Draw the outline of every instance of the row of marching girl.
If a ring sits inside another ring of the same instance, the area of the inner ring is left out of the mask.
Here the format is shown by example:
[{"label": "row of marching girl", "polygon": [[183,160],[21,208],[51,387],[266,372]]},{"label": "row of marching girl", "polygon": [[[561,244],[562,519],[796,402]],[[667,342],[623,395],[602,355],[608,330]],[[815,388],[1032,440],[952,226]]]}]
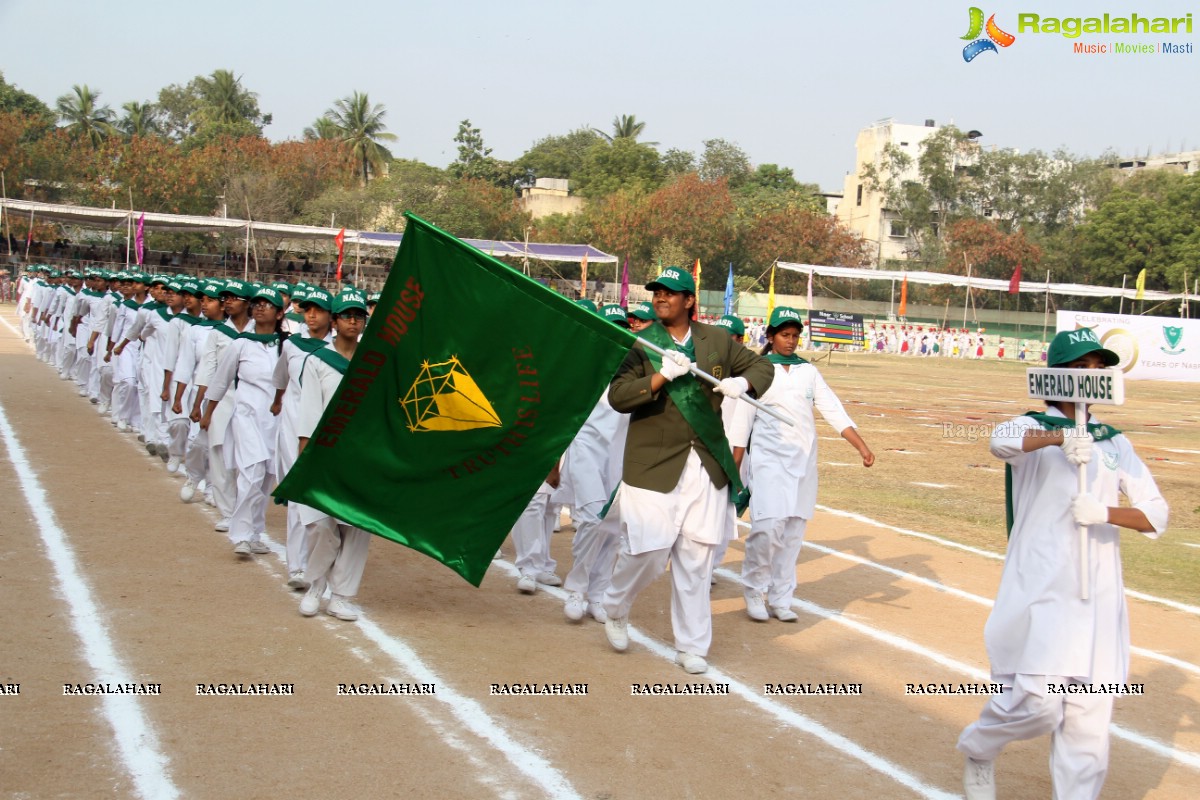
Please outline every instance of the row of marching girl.
[{"label": "row of marching girl", "polygon": [[872,467],[875,457],[844,410],[842,404],[815,367],[796,354],[804,326],[798,311],[780,306],[770,316],[763,353],[774,366],[774,380],[759,401],[793,419],[796,425],[790,426],[744,402],[736,406],[728,435],[735,461],[740,465],[748,449],[751,454],[749,473],[751,531],[746,540],[742,575],[747,613],[754,621],[767,621],[772,616],[786,623],[798,619],[791,606],[796,584],[796,567],[808,521],[814,513],[818,485],[817,438],[814,409],[859,452],[864,467]]},{"label": "row of marching girl", "polygon": [[267,498],[275,483],[276,416],[270,411],[275,397],[274,375],[286,335],[282,330],[284,300],[275,289],[263,287],[254,292],[249,303],[253,329],[244,331],[230,342],[222,354],[207,388],[201,428],[210,429],[215,408],[231,387],[237,386],[232,417],[225,432],[221,455],[228,470],[236,469],[236,493],[228,533],[237,555],[246,556],[271,552],[262,538],[266,529]]}]

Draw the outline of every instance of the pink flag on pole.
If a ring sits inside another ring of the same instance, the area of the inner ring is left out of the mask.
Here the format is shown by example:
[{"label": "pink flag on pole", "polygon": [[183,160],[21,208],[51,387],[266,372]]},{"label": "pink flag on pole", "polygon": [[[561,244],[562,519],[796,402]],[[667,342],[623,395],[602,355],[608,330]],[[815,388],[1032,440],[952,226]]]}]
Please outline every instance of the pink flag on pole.
[{"label": "pink flag on pole", "polygon": [[144,252],[144,211],[138,219],[135,237],[135,250],[136,262],[139,267],[143,264]]},{"label": "pink flag on pole", "polygon": [[627,255],[624,264],[619,299],[619,303],[622,307],[626,305],[629,289],[629,260]]}]

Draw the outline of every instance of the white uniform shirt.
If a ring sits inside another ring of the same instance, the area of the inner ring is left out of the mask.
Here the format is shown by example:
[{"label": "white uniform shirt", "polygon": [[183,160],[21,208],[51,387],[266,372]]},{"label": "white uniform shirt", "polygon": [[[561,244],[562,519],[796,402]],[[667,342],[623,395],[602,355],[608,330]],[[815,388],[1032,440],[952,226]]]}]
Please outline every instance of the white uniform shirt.
[{"label": "white uniform shirt", "polygon": [[[300,400],[297,416],[296,430],[299,438],[311,439],[327,405],[331,401],[343,378],[342,374],[316,356],[302,359],[302,371],[300,379]],[[331,516],[322,511],[302,504],[297,504],[299,517],[302,524],[308,525]]]},{"label": "white uniform shirt", "polygon": [[277,418],[269,412],[274,399],[273,374],[279,351],[276,343],[267,343],[239,337],[231,342],[222,355],[206,392],[206,398],[219,402],[236,380],[236,395],[228,433],[232,440],[232,449],[225,447],[226,465],[244,469],[262,462],[267,462],[267,472],[275,474],[274,453],[275,449]]},{"label": "white uniform shirt", "polygon": [[[1021,674],[1062,676],[1092,683],[1124,682],[1128,672],[1130,638],[1121,568],[1118,527],[1106,524],[1089,527],[1089,600],[1080,599],[1079,573],[1080,567],[1079,536],[1069,505],[1078,492],[1078,468],[1070,465],[1060,447],[1052,446],[1022,453],[1024,432],[1042,426],[1030,417],[1018,417],[999,426],[991,438],[991,452],[1011,466],[1014,522],[997,598],[985,628],[985,640],[994,675]],[[1168,508],[1153,479],[1123,434],[1093,445],[1087,480],[1088,491],[1109,507],[1119,506],[1118,494],[1125,494],[1134,508],[1141,509],[1156,531],[1145,535],[1155,539],[1167,529]],[[1062,417],[1055,408],[1046,413]]]},{"label": "white uniform shirt", "polygon": [[816,424],[813,411],[814,405],[825,420],[839,433],[855,425],[844,410],[840,401],[812,364],[792,365],[789,370],[777,364],[773,383],[759,401],[790,416],[797,423],[791,427],[769,415],[760,413],[750,404],[741,401],[735,409],[729,436],[731,447],[751,447],[752,459],[749,470],[750,508],[752,520],[794,518],[811,519],[814,511],[818,485]]}]

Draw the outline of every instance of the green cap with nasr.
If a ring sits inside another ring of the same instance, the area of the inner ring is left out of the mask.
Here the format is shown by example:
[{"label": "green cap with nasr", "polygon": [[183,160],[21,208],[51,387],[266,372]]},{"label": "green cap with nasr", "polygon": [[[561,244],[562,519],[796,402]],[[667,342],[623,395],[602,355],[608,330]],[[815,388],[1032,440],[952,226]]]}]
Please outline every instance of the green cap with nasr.
[{"label": "green cap with nasr", "polygon": [[1063,367],[1071,363],[1089,353],[1098,353],[1106,367],[1116,366],[1120,361],[1120,355],[1103,347],[1102,343],[1090,327],[1058,332],[1048,348],[1047,367]]},{"label": "green cap with nasr", "polygon": [[653,291],[657,288],[662,288],[676,292],[685,292],[695,294],[696,288],[694,279],[690,272],[678,266],[670,266],[665,269],[656,279],[644,286],[648,290]]}]

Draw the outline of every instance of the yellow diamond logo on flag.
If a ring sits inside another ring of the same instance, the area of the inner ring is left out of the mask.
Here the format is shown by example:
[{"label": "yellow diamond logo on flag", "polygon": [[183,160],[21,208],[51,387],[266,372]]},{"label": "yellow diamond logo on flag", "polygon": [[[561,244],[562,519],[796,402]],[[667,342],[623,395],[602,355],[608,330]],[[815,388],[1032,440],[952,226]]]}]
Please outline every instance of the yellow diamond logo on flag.
[{"label": "yellow diamond logo on flag", "polygon": [[424,361],[415,381],[400,402],[407,416],[409,431],[460,431],[486,427],[500,427],[502,423],[488,400],[455,355],[447,361],[434,364]]}]

